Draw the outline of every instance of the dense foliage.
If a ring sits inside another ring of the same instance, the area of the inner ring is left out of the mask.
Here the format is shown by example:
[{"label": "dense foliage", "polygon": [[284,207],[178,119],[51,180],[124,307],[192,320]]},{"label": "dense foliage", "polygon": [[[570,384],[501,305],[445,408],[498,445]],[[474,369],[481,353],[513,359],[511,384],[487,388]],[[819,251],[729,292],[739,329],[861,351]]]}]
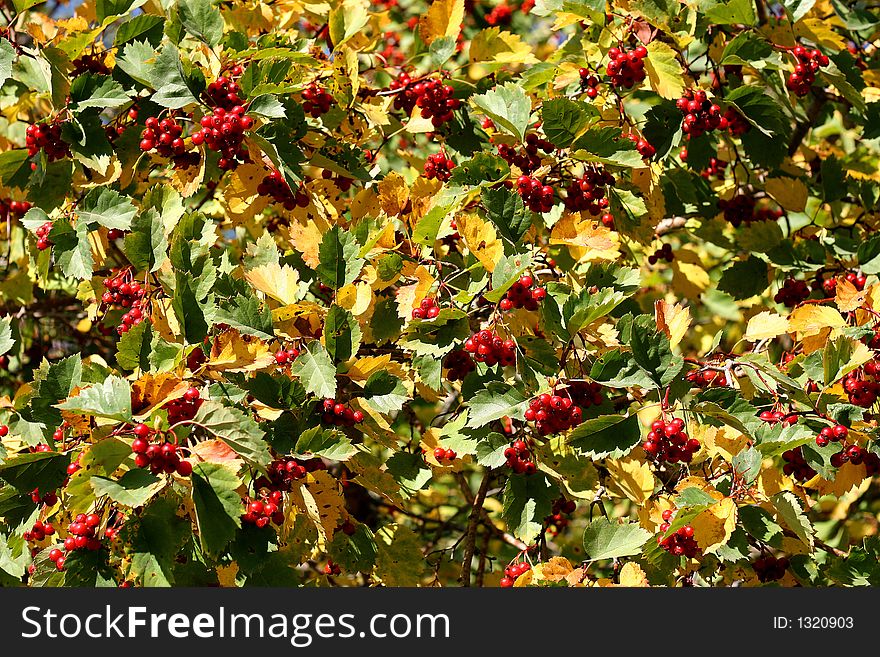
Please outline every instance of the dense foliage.
[{"label": "dense foliage", "polygon": [[0,61],[0,218],[3,222],[0,312],[0,583],[11,586],[500,585],[805,586],[879,584],[877,401],[880,393],[880,237],[876,233],[880,192],[880,11],[859,0],[614,0],[434,0],[273,0],[87,0],[77,6],[4,0]]}]

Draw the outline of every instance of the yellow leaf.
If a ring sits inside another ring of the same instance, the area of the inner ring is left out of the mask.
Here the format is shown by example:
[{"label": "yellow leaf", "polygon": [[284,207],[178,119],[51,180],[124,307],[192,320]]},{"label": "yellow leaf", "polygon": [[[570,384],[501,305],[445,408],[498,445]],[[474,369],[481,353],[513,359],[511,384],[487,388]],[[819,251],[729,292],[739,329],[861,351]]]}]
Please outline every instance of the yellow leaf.
[{"label": "yellow leaf", "polygon": [[648,464],[631,457],[626,459],[616,460],[606,460],[605,465],[610,475],[608,486],[612,490],[639,504],[645,503],[653,493],[655,485],[655,480],[653,472]]},{"label": "yellow leaf", "polygon": [[834,480],[832,481],[821,479],[818,484],[817,488],[820,495],[830,495],[840,498],[856,488],[866,479],[867,475],[865,464],[854,465],[850,462],[846,462],[836,471]]},{"label": "yellow leaf", "polygon": [[806,186],[799,178],[781,177],[768,178],[765,183],[765,191],[777,201],[783,209],[793,212],[802,212],[805,208],[808,195],[808,191]]},{"label": "yellow leaf", "polygon": [[502,32],[499,27],[493,27],[481,31],[475,35],[471,42],[469,52],[469,63],[484,63],[489,62],[499,64],[534,64],[539,61],[533,54],[530,46],[522,41],[520,36],[506,31]]},{"label": "yellow leaf", "polygon": [[231,329],[218,335],[212,346],[207,366],[211,370],[220,370],[226,372],[241,372],[252,371],[266,368],[270,366],[274,360],[274,356],[265,343],[251,336],[242,336],[237,330]]},{"label": "yellow leaf", "polygon": [[294,304],[299,300],[299,272],[287,264],[282,266],[276,262],[259,266],[245,272],[244,277],[254,288],[285,305]]},{"label": "yellow leaf", "polygon": [[798,333],[805,337],[818,334],[823,329],[832,328],[843,328],[847,323],[837,310],[828,306],[820,306],[813,303],[796,308],[789,317],[789,327],[790,331]]},{"label": "yellow leaf", "polygon": [[710,553],[727,542],[731,536],[736,526],[737,510],[735,502],[730,498],[726,498],[711,506],[696,516],[690,523],[694,530],[694,538],[704,553]]},{"label": "yellow leaf", "polygon": [[794,29],[795,34],[815,43],[821,47],[835,51],[845,50],[846,46],[846,42],[844,38],[834,30],[832,25],[826,18],[810,17],[803,18],[795,24]]},{"label": "yellow leaf", "polygon": [[865,303],[868,292],[867,290],[859,290],[850,282],[844,279],[838,279],[836,289],[835,302],[841,312],[850,312],[862,307]]},{"label": "yellow leaf", "polygon": [[673,283],[674,288],[682,295],[690,299],[697,300],[704,291],[708,289],[711,284],[711,280],[697,253],[690,249],[684,248],[675,251],[675,258],[672,263]]},{"label": "yellow leaf", "polygon": [[419,33],[425,43],[429,45],[438,38],[447,37],[457,38],[460,32],[465,10],[465,0],[435,0],[430,6],[426,15],[421,17],[419,21]]},{"label": "yellow leaf", "polygon": [[405,207],[409,199],[409,190],[405,180],[399,173],[392,171],[378,184],[379,196],[379,203],[381,207],[389,217],[399,215]]},{"label": "yellow leaf", "polygon": [[571,253],[579,262],[601,260],[615,260],[620,254],[618,233],[608,228],[591,218],[582,216],[577,213],[566,213],[553,227],[550,238],[550,244],[567,245],[570,249]]},{"label": "yellow leaf", "polygon": [[662,97],[668,99],[676,99],[680,97],[685,88],[685,82],[682,68],[676,57],[675,51],[667,44],[657,39],[647,45],[648,55],[645,61],[645,68],[652,88]]},{"label": "yellow leaf", "polygon": [[620,571],[619,580],[619,586],[626,587],[649,587],[650,585],[646,574],[638,564],[634,562],[627,562]]},{"label": "yellow leaf", "polygon": [[456,220],[457,229],[469,250],[480,262],[489,274],[493,272],[497,263],[503,254],[503,244],[498,238],[494,226],[489,222],[484,221],[480,216],[474,213],[466,213],[459,216]]},{"label": "yellow leaf", "polygon": [[305,510],[323,536],[328,537],[332,536],[337,526],[345,508],[345,500],[341,493],[339,482],[325,470],[317,470],[307,477],[305,485],[300,490]]},{"label": "yellow leaf", "polygon": [[749,320],[745,334],[743,339],[754,342],[773,338],[789,331],[789,323],[788,319],[770,311],[764,311],[754,316]]},{"label": "yellow leaf", "polygon": [[312,268],[317,268],[320,263],[319,253],[319,249],[322,239],[324,233],[318,225],[312,221],[305,222],[296,222],[290,225],[288,229],[291,246],[299,252],[302,256],[304,261]]},{"label": "yellow leaf", "polygon": [[672,305],[664,300],[657,300],[654,305],[657,328],[665,333],[669,339],[670,343],[673,348],[678,345],[690,326],[691,322],[690,309],[682,304],[676,304]]},{"label": "yellow leaf", "polygon": [[424,266],[420,265],[411,271],[412,263],[406,263],[404,269],[404,274],[409,278],[416,278],[417,282],[403,286],[399,286],[396,292],[396,299],[398,306],[398,316],[403,319],[410,319],[412,315],[412,310],[427,294],[433,285],[435,280],[428,270]]},{"label": "yellow leaf", "polygon": [[205,171],[205,158],[203,153],[200,153],[199,163],[195,165],[184,168],[172,168],[170,175],[170,184],[183,198],[188,198],[194,194],[201,186],[204,179]]},{"label": "yellow leaf", "polygon": [[550,558],[548,562],[542,563],[535,567],[535,575],[537,579],[544,579],[551,582],[557,582],[567,578],[573,570],[573,566],[568,559],[559,556],[555,556]]},{"label": "yellow leaf", "polygon": [[366,312],[369,308],[372,300],[372,289],[368,283],[362,281],[358,281],[345,286],[338,291],[336,301],[338,305],[352,312],[353,316],[359,316]]},{"label": "yellow leaf", "polygon": [[385,354],[378,356],[368,356],[357,359],[349,368],[346,373],[351,380],[358,382],[366,382],[370,375],[376,372],[387,368],[391,360],[391,354]]}]

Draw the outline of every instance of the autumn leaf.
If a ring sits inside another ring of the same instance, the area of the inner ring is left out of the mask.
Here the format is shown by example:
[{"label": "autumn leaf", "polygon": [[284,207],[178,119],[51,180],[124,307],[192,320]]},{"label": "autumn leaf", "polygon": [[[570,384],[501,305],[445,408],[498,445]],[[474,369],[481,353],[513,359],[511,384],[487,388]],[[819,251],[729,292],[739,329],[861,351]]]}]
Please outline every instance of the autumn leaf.
[{"label": "autumn leaf", "polygon": [[495,228],[490,222],[485,221],[478,215],[474,213],[466,213],[458,216],[456,220],[457,229],[468,249],[480,262],[488,272],[492,273],[503,253],[503,244],[498,238]]},{"label": "autumn leaf", "polygon": [[419,19],[419,33],[423,41],[429,45],[437,39],[444,37],[456,38],[459,34],[464,17],[465,5],[464,0],[434,0],[431,4],[426,15]]},{"label": "autumn leaf", "polygon": [[770,311],[764,311],[752,317],[749,321],[744,335],[744,339],[754,342],[762,340],[771,339],[788,332],[789,328],[789,323],[788,319]]}]

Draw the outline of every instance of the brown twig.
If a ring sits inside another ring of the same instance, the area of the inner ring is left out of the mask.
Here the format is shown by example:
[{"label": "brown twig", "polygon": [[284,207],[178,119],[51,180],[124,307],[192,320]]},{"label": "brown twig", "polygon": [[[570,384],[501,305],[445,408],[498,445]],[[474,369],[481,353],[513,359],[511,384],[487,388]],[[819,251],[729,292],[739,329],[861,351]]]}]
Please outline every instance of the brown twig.
[{"label": "brown twig", "polygon": [[490,470],[486,469],[477,494],[473,501],[466,534],[463,559],[460,579],[462,586],[466,587],[470,586],[472,563],[474,552],[477,528],[482,515],[483,505],[489,487],[490,475]]}]

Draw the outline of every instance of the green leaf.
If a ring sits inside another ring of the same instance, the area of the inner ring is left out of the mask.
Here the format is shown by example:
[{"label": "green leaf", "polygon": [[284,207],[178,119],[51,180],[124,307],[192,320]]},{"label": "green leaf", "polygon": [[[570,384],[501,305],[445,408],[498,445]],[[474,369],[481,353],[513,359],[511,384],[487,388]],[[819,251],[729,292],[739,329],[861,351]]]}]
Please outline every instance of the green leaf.
[{"label": "green leaf", "polygon": [[522,88],[512,82],[508,82],[480,95],[471,96],[470,101],[475,107],[491,118],[496,125],[519,139],[519,141],[524,141],[526,131],[528,127],[531,110],[531,101]]},{"label": "green leaf", "polygon": [[157,271],[167,257],[168,245],[164,230],[164,225],[160,215],[155,209],[150,209],[136,216],[131,226],[131,233],[125,236],[124,245],[125,255],[137,269],[145,269],[149,271]]},{"label": "green leaf", "polygon": [[636,523],[625,523],[621,524],[604,517],[600,517],[588,524],[584,532],[583,541],[586,556],[588,561],[617,558],[638,554],[643,545],[651,538],[651,534]]},{"label": "green leaf", "polygon": [[426,562],[423,553],[421,539],[413,530],[404,525],[395,523],[381,527],[376,534],[377,557],[376,562],[376,574],[382,581],[384,585],[391,587],[417,587],[422,583]]},{"label": "green leaf", "polygon": [[11,326],[12,318],[8,316],[4,317],[0,317],[0,355],[6,354],[11,350],[15,343],[15,341],[12,336],[12,331]]},{"label": "green leaf", "polygon": [[178,0],[178,10],[180,19],[186,31],[211,46],[217,45],[223,36],[224,24],[219,8],[214,5],[213,0]]},{"label": "green leaf", "polygon": [[625,456],[639,443],[641,436],[637,414],[627,416],[609,415],[587,420],[576,427],[568,436],[567,443],[594,459],[609,458],[619,458]]},{"label": "green leaf", "polygon": [[623,137],[621,129],[614,126],[607,126],[590,129],[574,142],[572,156],[579,160],[628,167],[638,167],[643,166],[643,159],[636,149],[636,145],[628,139]]},{"label": "green leaf", "polygon": [[328,546],[328,552],[331,559],[347,572],[369,571],[375,564],[377,553],[377,547],[375,539],[369,528],[358,523],[353,534],[349,536],[345,532],[339,531],[335,533]]},{"label": "green leaf", "polygon": [[768,268],[767,263],[751,254],[747,259],[735,262],[723,270],[717,287],[719,291],[728,293],[736,300],[746,299],[764,292],[768,286]]},{"label": "green leaf", "polygon": [[336,370],[329,355],[320,342],[316,340],[309,343],[291,365],[291,374],[298,378],[307,391],[320,398],[328,399],[335,398],[337,388],[336,375]]},{"label": "green leaf", "polygon": [[337,290],[352,282],[358,277],[365,262],[363,258],[357,257],[360,250],[360,245],[353,235],[338,226],[334,226],[331,230],[326,232],[319,247],[319,264],[316,271],[325,284]]},{"label": "green leaf", "polygon": [[51,452],[37,452],[35,453],[19,453],[9,457],[0,467],[0,478],[22,493],[30,494],[33,490],[37,489],[44,494],[55,490],[61,486],[67,477],[66,469],[70,462],[70,455]]},{"label": "green leaf", "polygon": [[645,70],[650,81],[652,88],[662,97],[669,100],[680,98],[685,88],[685,84],[682,67],[673,48],[661,41],[655,40],[647,44],[648,55],[645,61]]},{"label": "green leaf", "polygon": [[403,492],[410,496],[422,489],[432,479],[432,470],[425,462],[420,453],[410,452],[396,452],[386,462],[387,471],[400,486]]},{"label": "green leaf", "polygon": [[132,508],[141,507],[165,486],[165,481],[154,475],[144,468],[137,468],[127,472],[117,480],[96,476],[91,477],[90,483],[97,497],[107,496],[114,501],[127,507]]},{"label": "green leaf", "polygon": [[356,355],[361,339],[361,330],[359,324],[350,311],[334,304],[330,308],[326,317],[323,335],[327,351],[333,361],[338,362],[344,362]]},{"label": "green leaf", "polygon": [[771,501],[776,509],[778,517],[800,540],[812,549],[814,545],[815,530],[801,506],[796,496],[790,491],[783,491],[771,497]]},{"label": "green leaf", "polygon": [[64,563],[64,585],[68,587],[90,588],[101,587],[118,587],[114,577],[114,572],[109,563],[109,552],[104,548],[99,550],[76,550],[68,554]]},{"label": "green leaf", "polygon": [[754,482],[760,472],[762,457],[761,453],[752,446],[737,453],[733,458],[732,463],[734,470],[737,474],[746,484],[750,484]]},{"label": "green leaf", "polygon": [[192,422],[224,441],[240,456],[247,462],[261,469],[265,468],[271,461],[271,457],[267,449],[264,432],[251,416],[241,410],[224,406],[216,401],[204,400],[201,404]]},{"label": "green leaf", "polygon": [[300,434],[293,449],[294,453],[302,455],[313,455],[337,461],[346,461],[356,452],[356,448],[352,445],[351,441],[343,432],[334,430],[326,430],[318,426],[306,430]]},{"label": "green leaf", "polygon": [[486,384],[486,388],[480,391],[468,401],[469,415],[467,426],[471,428],[478,428],[506,416],[516,419],[522,420],[529,401],[519,389],[497,381],[492,381]]},{"label": "green leaf", "polygon": [[512,535],[527,543],[532,543],[543,529],[543,521],[551,512],[553,499],[558,495],[556,487],[551,484],[542,472],[531,475],[511,475],[507,480],[503,494],[502,517]]},{"label": "green leaf", "polygon": [[194,466],[192,477],[192,494],[201,545],[209,554],[220,554],[234,537],[237,529],[241,527],[241,516],[243,512],[242,501],[236,489],[243,483],[236,474],[228,468],[215,463],[200,463]]},{"label": "green leaf", "polygon": [[12,65],[16,55],[15,51],[8,39],[3,39],[0,43],[0,88],[12,75]]},{"label": "green leaf", "polygon": [[656,322],[653,317],[646,315],[641,315],[633,321],[628,341],[635,361],[652,379],[659,386],[666,386],[678,375],[684,364],[683,360],[674,358],[671,349],[669,339],[665,334],[657,329]]},{"label": "green leaf", "polygon": [[[477,442],[475,450],[478,464],[490,468],[496,468],[500,467],[506,463],[506,458],[504,452],[511,444],[510,438],[503,435],[497,432],[492,432]],[[458,451],[454,445],[450,444],[449,446]],[[444,439],[444,444],[451,442]]]},{"label": "green leaf", "polygon": [[406,388],[401,380],[387,372],[381,370],[371,374],[364,388],[364,397],[368,404],[381,413],[391,413],[401,410],[409,397]]},{"label": "green leaf", "polygon": [[775,521],[770,513],[765,509],[761,507],[752,505],[747,505],[738,508],[738,518],[740,523],[749,534],[756,539],[775,547],[780,547],[783,535],[783,530]]},{"label": "green leaf", "polygon": [[76,77],[72,82],[70,90],[71,106],[75,112],[87,108],[95,108],[102,109],[119,107],[128,103],[131,99],[120,83],[108,76],[87,74]]},{"label": "green leaf", "polygon": [[102,187],[93,188],[80,202],[76,207],[76,211],[80,219],[88,224],[97,223],[110,229],[129,230],[137,211],[129,197],[123,195],[108,187]]},{"label": "green leaf", "polygon": [[[444,220],[458,209],[466,195],[466,190],[460,187],[450,187],[444,186],[431,200],[428,210],[419,220],[413,231],[413,241],[423,246],[431,246],[436,239],[441,226]],[[454,171],[458,171],[462,166],[458,166]]]},{"label": "green leaf", "polygon": [[756,18],[753,0],[730,0],[727,2],[716,2],[713,0],[704,0],[700,6],[700,10],[703,11],[707,20],[718,25],[738,25],[751,26],[756,23]]},{"label": "green leaf", "polygon": [[145,321],[132,327],[122,335],[118,343],[116,356],[117,362],[122,369],[131,371],[139,368],[149,372],[151,364],[150,360],[153,350],[152,337],[153,339],[151,324]]},{"label": "green leaf", "polygon": [[544,101],[542,105],[542,120],[543,129],[548,140],[558,148],[566,148],[572,145],[573,141],[578,138],[594,118],[598,117],[598,112],[592,105],[566,98],[555,98]]},{"label": "green leaf", "polygon": [[174,569],[175,561],[192,532],[190,521],[177,515],[177,505],[172,498],[155,498],[136,518],[131,537],[132,560],[131,565],[131,574],[141,578],[144,587],[171,586],[174,582]]},{"label": "green leaf", "polygon": [[132,416],[130,384],[124,379],[114,376],[110,376],[101,384],[97,384],[81,389],[79,394],[58,405],[59,409],[92,416],[114,419],[124,422],[130,421]]},{"label": "green leaf", "polygon": [[492,188],[487,187],[481,191],[481,200],[486,209],[489,218],[502,236],[516,246],[530,227],[532,222],[532,213],[527,210],[520,195],[504,187]]},{"label": "green leaf", "polygon": [[450,181],[450,187],[444,187],[437,196],[444,195],[453,196],[457,198],[463,195],[464,191],[457,187],[491,187],[502,181],[510,175],[510,168],[508,163],[495,154],[480,151],[471,158],[462,162],[452,170]]},{"label": "green leaf", "polygon": [[145,39],[154,45],[158,45],[161,40],[163,33],[163,27],[165,23],[166,17],[149,14],[142,14],[135,16],[119,25],[114,38],[114,46],[118,48],[131,41],[138,39]]},{"label": "green leaf", "polygon": [[64,275],[79,280],[85,280],[91,278],[94,266],[94,262],[89,241],[87,224],[79,217],[73,227],[66,221],[55,221],[49,234],[49,238],[53,245],[53,252]]}]

